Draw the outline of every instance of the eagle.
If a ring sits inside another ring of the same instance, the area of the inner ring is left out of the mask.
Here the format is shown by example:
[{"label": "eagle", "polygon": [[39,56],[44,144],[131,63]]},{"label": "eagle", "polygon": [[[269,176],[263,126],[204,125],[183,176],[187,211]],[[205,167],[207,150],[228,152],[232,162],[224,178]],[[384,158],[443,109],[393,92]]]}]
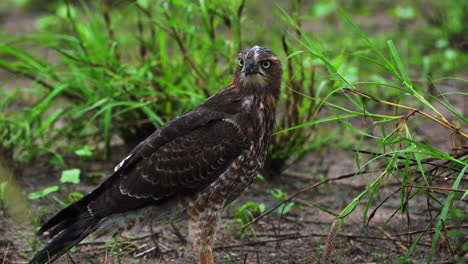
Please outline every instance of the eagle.
[{"label": "eagle", "polygon": [[32,257],[30,264],[52,263],[69,249],[92,233],[98,236],[104,234],[117,234],[138,225],[162,224],[188,217],[189,236],[200,258],[200,264],[214,264],[212,249],[214,244],[216,229],[224,208],[241,194],[255,180],[257,171],[262,168],[265,160],[275,119],[275,109],[280,93],[282,74],[282,67],[279,58],[267,48],[255,46],[238,53],[238,63],[231,83],[191,110],[168,122],[139,144],[115,168],[113,172],[101,185],[78,201],[65,208],[45,223],[38,232],[40,236],[46,232],[52,241]]}]

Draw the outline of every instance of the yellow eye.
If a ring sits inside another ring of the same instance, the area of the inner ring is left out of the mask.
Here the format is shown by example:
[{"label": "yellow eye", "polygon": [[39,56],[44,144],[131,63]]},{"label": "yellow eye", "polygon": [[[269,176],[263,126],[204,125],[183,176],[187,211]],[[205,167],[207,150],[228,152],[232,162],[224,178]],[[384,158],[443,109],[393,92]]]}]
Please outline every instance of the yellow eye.
[{"label": "yellow eye", "polygon": [[261,65],[264,69],[267,69],[271,67],[271,62],[267,60],[265,61],[263,61]]},{"label": "yellow eye", "polygon": [[243,60],[241,59],[239,59],[239,66],[241,66],[242,68],[243,64]]}]

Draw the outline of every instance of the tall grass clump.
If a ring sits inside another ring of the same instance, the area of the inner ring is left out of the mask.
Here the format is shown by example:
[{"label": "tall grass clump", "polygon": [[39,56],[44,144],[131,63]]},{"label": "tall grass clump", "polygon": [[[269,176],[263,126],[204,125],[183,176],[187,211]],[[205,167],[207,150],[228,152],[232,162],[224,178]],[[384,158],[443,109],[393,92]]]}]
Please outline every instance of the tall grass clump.
[{"label": "tall grass clump", "polygon": [[[330,263],[336,235],[351,213],[355,212],[359,206],[363,205],[363,230],[367,229],[374,215],[393,196],[391,195],[379,202],[376,198],[388,181],[396,181],[399,185],[400,205],[383,224],[382,228],[391,221],[396,221],[395,216],[401,214],[410,222],[410,215],[406,213],[411,203],[417,203],[422,199],[427,201],[428,211],[426,225],[417,227],[424,230],[413,239],[406,240],[406,252],[401,256],[400,263],[406,263],[423,237],[431,237],[431,244],[426,263],[445,258],[458,261],[465,251],[461,237],[444,235],[444,240],[439,239],[449,227],[463,235],[462,217],[458,212],[462,211],[466,191],[462,185],[468,166],[468,151],[462,142],[468,138],[467,126],[468,120],[447,98],[448,93],[440,89],[436,80],[431,80],[431,84],[435,87],[436,93],[430,93],[427,88],[413,82],[406,58],[401,58],[393,40],[386,41],[385,48],[379,47],[341,10],[341,16],[355,33],[355,41],[359,40],[361,46],[358,51],[350,50],[338,53],[325,51],[319,38],[303,30],[294,18],[283,10],[283,14],[287,20],[301,35],[295,39],[303,46],[301,50],[295,51],[291,55],[305,54],[319,60],[328,71],[328,78],[334,81],[333,86],[329,87],[319,104],[329,110],[328,117],[304,122],[298,126],[292,126],[284,131],[292,130],[332,121],[339,121],[347,134],[341,135],[350,139],[358,136],[355,147],[358,171],[355,176],[370,174],[371,178],[365,189],[361,192],[338,213],[325,208],[319,208],[336,217],[336,222],[332,225],[323,254],[321,263]],[[351,60],[370,65],[375,68],[375,72],[383,72],[386,77],[379,80],[366,80],[364,76],[351,80],[347,78],[342,66]],[[418,130],[422,121],[428,123],[427,127],[440,126],[444,131],[449,150],[441,149],[431,145],[430,139],[419,137]],[[393,90],[393,101],[382,97],[386,90]],[[365,120],[366,127],[352,121],[358,118]],[[467,92],[454,92],[458,96],[468,96]],[[308,99],[317,100],[312,93]],[[463,83],[468,81],[461,79],[456,79]],[[365,150],[372,147],[372,151]]]},{"label": "tall grass clump", "polygon": [[[284,79],[283,90],[281,94],[281,102],[276,120],[276,130],[280,131],[297,125],[307,121],[316,119],[319,108],[318,100],[310,100],[303,95],[308,95],[318,98],[322,96],[324,87],[330,84],[330,81],[316,82],[315,78],[316,74],[315,64],[309,57],[298,54],[295,56],[289,56],[285,59],[284,66]],[[283,133],[276,133],[273,135],[265,165],[262,173],[270,178],[275,179],[285,170],[305,156],[311,149],[316,149],[327,141],[330,137],[321,137],[319,133],[314,133],[314,127],[311,126],[287,131]],[[301,6],[301,0],[295,0],[293,4],[291,15],[297,25],[301,24],[303,19],[300,14]],[[281,39],[281,46],[285,54],[291,54],[296,47],[290,40],[290,36],[284,34]],[[299,31],[295,30],[294,37],[301,38]]]},{"label": "tall grass clump", "polygon": [[[234,67],[228,64],[241,48],[241,29],[240,21],[244,3],[240,1],[221,4],[221,1],[215,1],[195,3],[155,1],[142,1],[114,8],[104,1],[85,3],[75,6],[66,1],[58,6],[56,14],[43,16],[37,24],[42,31],[28,36],[16,36],[3,33],[0,43],[0,68],[13,75],[2,84],[13,83],[14,78],[19,76],[32,80],[28,87],[11,92],[2,90],[2,119],[0,134],[4,137],[3,148],[11,150],[17,160],[31,160],[45,153],[56,152],[65,145],[77,145],[89,144],[99,147],[102,141],[107,154],[112,137],[117,134],[125,143],[134,144],[143,139],[168,120],[186,111],[229,82]],[[25,107],[14,104],[23,98],[27,101]]]}]

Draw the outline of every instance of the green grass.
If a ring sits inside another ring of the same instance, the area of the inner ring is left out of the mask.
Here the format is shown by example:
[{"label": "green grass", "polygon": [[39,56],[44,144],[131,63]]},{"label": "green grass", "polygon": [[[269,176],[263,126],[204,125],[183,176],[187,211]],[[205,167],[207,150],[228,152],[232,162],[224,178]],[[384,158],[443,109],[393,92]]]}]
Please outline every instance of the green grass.
[{"label": "green grass", "polygon": [[[452,189],[457,190],[468,166],[466,153],[457,158],[456,153],[449,154],[430,146],[426,142],[414,140],[414,124],[409,121],[416,115],[424,117],[438,125],[444,126],[449,134],[461,137],[468,137],[467,132],[459,129],[458,123],[468,124],[467,119],[445,98],[443,93],[433,95],[414,83],[409,76],[408,62],[402,60],[392,40],[387,40],[385,53],[373,43],[359,27],[355,25],[344,10],[339,11],[343,18],[348,22],[350,27],[370,51],[365,56],[351,52],[343,53],[352,60],[356,57],[388,72],[392,78],[378,83],[370,81],[364,81],[354,82],[348,79],[340,66],[346,61],[324,53],[314,37],[305,32],[287,12],[283,10],[283,14],[288,20],[301,33],[301,37],[296,40],[303,45],[303,52],[320,60],[329,71],[330,78],[335,78],[338,84],[322,99],[321,104],[330,106],[337,110],[335,116],[313,121],[289,128],[289,130],[331,121],[343,119],[342,123],[353,129],[361,138],[356,148],[360,149],[367,138],[375,142],[374,147],[375,152],[379,154],[368,160],[363,160],[357,155],[357,163],[361,171],[374,164],[383,164],[382,172],[375,177],[360,194],[355,197],[341,212],[336,218],[338,225],[334,224],[331,229],[326,248],[323,252],[322,263],[329,263],[334,245],[334,238],[350,214],[354,212],[359,204],[367,199],[363,217],[364,229],[367,223],[368,212],[371,208],[373,199],[383,183],[393,176],[401,185],[401,206],[398,211],[404,212],[406,206],[415,194],[427,196],[428,201],[437,205],[444,205],[439,214],[433,218],[437,223],[427,261],[430,264],[437,249],[439,236],[446,221],[448,209],[458,207],[452,202],[455,192],[450,190],[447,197],[439,197],[424,187],[434,187],[432,181],[444,173],[438,173],[429,178],[429,171],[427,166],[423,166],[423,161],[430,159],[444,161],[449,165],[448,169],[460,172],[453,183]],[[361,92],[369,85],[378,85],[387,89],[394,89],[399,99],[397,102],[392,102]],[[358,117],[372,118],[373,124],[369,127],[361,130],[352,126],[346,119]],[[389,114],[381,115],[378,108],[368,107],[367,100],[390,106],[394,109],[394,115]],[[349,101],[350,108],[332,104],[333,99],[343,93]],[[434,102],[438,103],[455,117],[458,121],[450,121],[434,106]],[[422,234],[399,261],[406,264]],[[381,127],[381,135],[370,134],[374,127]],[[413,195],[407,196],[411,191],[407,185],[415,186],[417,190]],[[394,129],[389,131],[385,124],[390,124]],[[402,104],[400,100],[411,104]],[[410,172],[410,167],[417,172]],[[457,146],[461,151],[463,146]]]},{"label": "green grass", "polygon": [[[106,6],[95,5],[93,12],[86,4],[77,7],[66,4],[58,8],[63,11],[53,18],[65,28],[59,32],[47,30],[27,37],[21,36],[4,35],[0,44],[0,67],[9,72],[27,77],[35,82],[30,89],[35,95],[31,106],[15,111],[8,111],[4,121],[3,135],[11,137],[3,146],[14,149],[15,159],[33,160],[44,153],[54,151],[61,148],[51,145],[66,139],[80,146],[85,142],[80,138],[95,137],[95,141],[104,141],[107,154],[112,135],[116,133],[127,143],[134,144],[143,139],[164,123],[199,103],[207,96],[228,84],[234,67],[221,61],[231,61],[239,49],[237,12],[240,7],[235,4],[226,7],[221,14],[215,14],[212,5],[208,11],[204,6],[177,3],[163,8],[155,4],[135,4],[120,10],[109,11]],[[208,19],[211,23],[200,33],[196,27],[180,27],[192,20]],[[223,21],[231,25],[233,31],[214,38],[211,33]],[[36,47],[49,49],[54,59],[43,58],[35,54]],[[132,37],[129,31],[136,27],[138,31]],[[175,17],[185,18],[185,21],[175,21]],[[35,149],[34,145],[42,145],[41,149]],[[3,106],[13,102],[5,100]],[[219,41],[226,37],[231,41]]]}]

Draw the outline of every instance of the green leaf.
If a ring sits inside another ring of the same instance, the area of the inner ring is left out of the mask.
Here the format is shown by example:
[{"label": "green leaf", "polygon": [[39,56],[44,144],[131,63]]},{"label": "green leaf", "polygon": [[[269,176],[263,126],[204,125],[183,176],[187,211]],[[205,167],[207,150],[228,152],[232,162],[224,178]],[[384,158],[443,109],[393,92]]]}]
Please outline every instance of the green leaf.
[{"label": "green leaf", "polygon": [[466,190],[460,200],[464,200],[468,194],[468,190]]},{"label": "green leaf", "polygon": [[76,150],[74,153],[79,156],[82,157],[89,157],[94,155],[94,153],[90,151],[89,145],[86,145],[84,146],[80,149]]},{"label": "green leaf", "polygon": [[414,8],[410,6],[405,6],[399,5],[395,7],[393,11],[394,16],[402,20],[410,20],[415,18],[416,16],[416,12]]},{"label": "green leaf", "polygon": [[280,189],[276,188],[271,191],[272,196],[276,199],[276,200],[281,201],[285,200],[288,196],[288,194]]},{"label": "green leaf", "polygon": [[60,22],[59,18],[57,16],[51,15],[45,15],[36,20],[36,25],[35,23],[36,28],[40,29],[41,30],[46,30],[49,28],[51,28],[58,25]]},{"label": "green leaf", "polygon": [[51,164],[56,165],[61,167],[65,167],[65,162],[63,158],[60,154],[56,153],[53,153],[54,155],[50,161]]},{"label": "green leaf", "polygon": [[300,200],[303,202],[313,206],[327,213],[336,217],[340,216],[339,215],[339,214],[332,211],[319,205],[309,201],[305,200]]},{"label": "green leaf", "polygon": [[294,202],[290,202],[282,204],[277,208],[277,213],[281,215],[284,215],[288,213],[292,208],[295,204]]},{"label": "green leaf", "polygon": [[62,174],[60,180],[61,183],[71,183],[78,184],[80,181],[80,169],[69,169],[71,170],[66,170],[62,171]]},{"label": "green leaf", "polygon": [[259,173],[256,175],[256,178],[265,183],[267,182],[263,175]]},{"label": "green leaf", "polygon": [[358,114],[352,114],[348,115],[339,115],[323,118],[321,119],[308,122],[282,130],[274,133],[273,135],[275,135],[286,132],[292,130],[301,128],[325,122],[333,121],[342,119],[356,117],[361,115]]},{"label": "green leaf", "polygon": [[288,55],[286,59],[287,60],[295,56],[304,52],[305,51],[299,50],[297,51],[296,51]]},{"label": "green leaf", "polygon": [[258,204],[252,201],[249,201],[240,207],[235,211],[234,216],[237,219],[244,225],[254,218],[256,214],[262,213],[265,209],[265,205],[262,203]]},{"label": "green leaf", "polygon": [[335,4],[331,1],[321,1],[314,5],[314,6],[311,11],[312,11],[312,15],[315,17],[321,17],[326,16],[330,14],[334,11],[335,7]]},{"label": "green leaf", "polygon": [[32,200],[35,199],[42,198],[46,196],[50,193],[55,192],[59,190],[59,187],[55,185],[46,188],[40,191],[29,193],[27,197]]},{"label": "green leaf", "polygon": [[71,202],[73,202],[77,201],[85,196],[83,195],[85,194],[83,194],[79,192],[72,192],[68,194],[68,197]]},{"label": "green leaf", "polygon": [[260,203],[259,205],[258,203],[258,211],[261,213],[265,211],[265,207],[266,208],[264,203]]},{"label": "green leaf", "polygon": [[147,9],[149,6],[149,1],[147,0],[137,0],[137,4],[141,6],[142,8]]}]

